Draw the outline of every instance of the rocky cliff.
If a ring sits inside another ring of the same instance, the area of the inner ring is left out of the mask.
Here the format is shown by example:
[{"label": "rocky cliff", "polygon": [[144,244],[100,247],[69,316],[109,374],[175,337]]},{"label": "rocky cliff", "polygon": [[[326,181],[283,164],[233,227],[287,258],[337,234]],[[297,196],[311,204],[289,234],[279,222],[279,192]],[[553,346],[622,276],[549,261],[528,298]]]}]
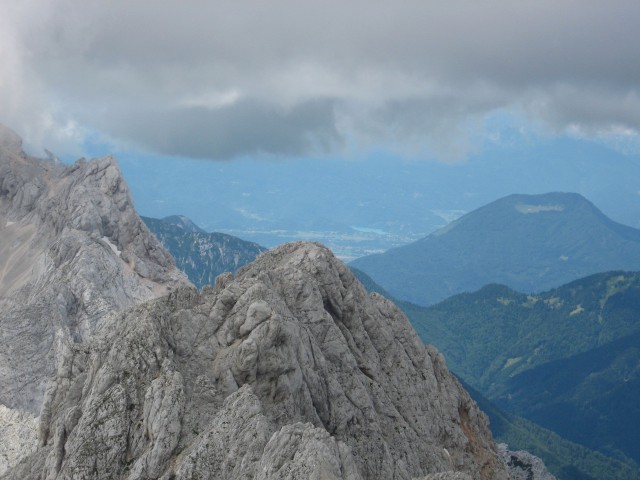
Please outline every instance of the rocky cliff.
[{"label": "rocky cliff", "polygon": [[23,453],[35,447],[32,425],[40,412],[47,383],[55,371],[62,354],[74,345],[88,341],[107,315],[157,297],[188,283],[183,274],[176,269],[172,258],[143,224],[136,213],[126,184],[114,159],[106,157],[88,162],[80,160],[71,166],[31,158],[23,152],[20,138],[6,127],[0,126],[0,408],[0,474]]},{"label": "rocky cliff", "polygon": [[108,319],[95,339],[87,344],[67,344],[56,378],[47,391],[39,432],[41,448],[8,474],[7,478],[230,479],[387,479],[444,478],[505,479],[509,476],[491,437],[486,418],[447,369],[441,355],[432,347],[425,347],[399,309],[378,294],[368,295],[346,266],[321,245],[295,242],[265,253],[236,275],[221,275],[214,287],[205,287],[200,294],[186,287]]},{"label": "rocky cliff", "polygon": [[498,451],[502,459],[507,465],[510,474],[511,480],[556,480],[556,477],[550,474],[542,460],[538,457],[526,451],[510,451],[507,445],[502,443],[498,445]]}]

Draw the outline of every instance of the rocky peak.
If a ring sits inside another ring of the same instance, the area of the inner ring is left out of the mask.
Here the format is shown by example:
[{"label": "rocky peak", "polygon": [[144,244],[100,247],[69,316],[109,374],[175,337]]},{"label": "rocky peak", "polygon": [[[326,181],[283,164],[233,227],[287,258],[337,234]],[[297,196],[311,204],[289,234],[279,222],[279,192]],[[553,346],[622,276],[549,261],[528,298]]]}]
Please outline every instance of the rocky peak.
[{"label": "rocky peak", "polygon": [[177,289],[171,295],[138,306],[106,321],[99,335],[86,345],[72,345],[65,352],[54,383],[48,389],[41,422],[40,450],[11,472],[7,478],[33,478],[294,479],[305,478],[370,479],[454,478],[507,479],[506,467],[499,458],[484,416],[447,369],[441,355],[432,347],[425,348],[397,306],[377,294],[368,295],[344,264],[321,245],[297,242],[265,253],[235,276],[227,273],[200,293],[190,288]]},{"label": "rocky peak", "polygon": [[556,477],[549,472],[541,459],[525,451],[511,451],[506,444],[498,444],[498,451],[501,457],[506,464],[509,470],[511,480],[556,480]]},{"label": "rocky peak", "polygon": [[17,133],[12,130],[4,125],[0,124],[0,149],[16,153],[22,152],[22,140]]},{"label": "rocky peak", "polygon": [[[58,162],[33,158],[21,151],[21,139],[13,132],[3,126],[0,130],[0,328],[0,404],[21,414],[3,417],[20,418],[39,415],[48,378],[53,374],[60,356],[71,344],[89,341],[106,316],[159,296],[189,282],[175,267],[173,260],[142,222],[135,211],[130,193],[114,158],[110,156],[88,162],[81,160],[70,166],[62,166]],[[5,466],[2,462],[4,449],[2,420],[0,418],[0,473]]]}]

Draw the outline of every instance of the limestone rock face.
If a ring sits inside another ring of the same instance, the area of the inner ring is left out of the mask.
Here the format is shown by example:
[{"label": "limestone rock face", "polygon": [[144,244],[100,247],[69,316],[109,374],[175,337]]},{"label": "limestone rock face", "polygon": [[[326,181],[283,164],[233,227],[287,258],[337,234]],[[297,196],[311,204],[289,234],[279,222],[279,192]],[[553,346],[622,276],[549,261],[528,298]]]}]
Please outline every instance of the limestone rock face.
[{"label": "limestone rock face", "polygon": [[413,479],[416,480],[474,480],[468,474],[460,472],[442,472],[440,473],[430,474],[426,476],[419,479]]},{"label": "limestone rock face", "polygon": [[171,216],[164,219],[156,219],[145,217],[141,217],[147,226],[174,257],[177,266],[186,273],[190,281],[199,289],[205,285],[214,284],[217,276],[225,272],[235,272],[240,268],[254,261],[256,257],[267,249],[255,243],[246,241],[231,235],[217,232],[208,233],[198,227],[185,216]]},{"label": "limestone rock face", "polygon": [[138,306],[104,321],[97,336],[87,344],[71,344],[64,352],[55,380],[47,391],[40,426],[40,449],[11,471],[6,478],[179,479],[382,479],[445,478],[508,479],[507,469],[497,454],[485,417],[447,369],[440,353],[423,345],[398,307],[377,294],[368,295],[346,266],[321,245],[298,242],[265,253],[235,276],[228,274],[218,277],[215,287],[205,287],[199,295],[193,288],[180,288],[165,297]]},{"label": "limestone rock face", "polygon": [[511,451],[506,444],[498,444],[498,451],[501,457],[509,469],[510,478],[513,480],[556,480],[556,477],[549,472],[543,462],[540,458],[526,451]]},{"label": "limestone rock face", "polygon": [[[27,438],[29,419],[39,416],[48,382],[64,354],[71,345],[88,341],[107,315],[162,295],[189,281],[176,269],[171,257],[149,232],[135,212],[129,191],[116,162],[111,156],[88,162],[81,160],[70,166],[32,158],[23,153],[20,138],[6,127],[0,126],[0,404],[25,420]],[[12,455],[0,454],[0,471],[17,459]],[[0,452],[21,450],[10,448],[0,433]],[[8,425],[0,415],[0,432]]]},{"label": "limestone rock face", "polygon": [[38,420],[34,415],[15,409],[10,409],[5,406],[0,404],[0,477],[18,459],[34,451],[37,446],[35,440],[37,436]]}]

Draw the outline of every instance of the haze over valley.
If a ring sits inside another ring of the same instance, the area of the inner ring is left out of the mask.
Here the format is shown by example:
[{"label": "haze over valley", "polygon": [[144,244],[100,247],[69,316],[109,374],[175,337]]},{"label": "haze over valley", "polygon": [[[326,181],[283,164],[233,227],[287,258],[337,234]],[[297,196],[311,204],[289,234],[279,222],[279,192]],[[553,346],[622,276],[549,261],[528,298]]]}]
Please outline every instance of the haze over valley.
[{"label": "haze over valley", "polygon": [[[291,159],[282,161],[241,159],[228,163],[212,163],[193,160],[159,159],[147,156],[120,157],[120,163],[130,183],[136,204],[143,215],[159,218],[175,214],[186,215],[207,231],[225,232],[270,247],[289,241],[301,239],[319,241],[329,246],[340,257],[348,261],[367,254],[378,253],[422,238],[466,213],[509,194],[522,193],[575,192],[585,196],[613,220],[640,228],[640,168],[637,156],[621,154],[613,149],[586,139],[539,138],[539,144],[520,136],[522,143],[503,145],[488,142],[484,148],[464,161],[453,163],[439,163],[423,159],[405,160],[384,153],[367,159]],[[500,126],[503,134],[516,126]]]}]

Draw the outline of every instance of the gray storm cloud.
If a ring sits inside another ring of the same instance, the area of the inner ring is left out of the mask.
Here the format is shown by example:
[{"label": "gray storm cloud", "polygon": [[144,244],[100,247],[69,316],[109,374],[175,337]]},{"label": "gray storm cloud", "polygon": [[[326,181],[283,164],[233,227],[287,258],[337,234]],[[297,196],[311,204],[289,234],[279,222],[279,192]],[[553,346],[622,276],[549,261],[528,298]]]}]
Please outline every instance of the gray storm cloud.
[{"label": "gray storm cloud", "polygon": [[634,1],[425,1],[333,1],[318,2],[280,1],[116,1],[105,2],[9,0],[0,3],[0,118],[34,142],[69,151],[88,132],[97,132],[117,141],[161,153],[219,159],[248,154],[298,155],[337,151],[348,146],[412,145],[416,148],[459,149],[467,126],[495,109],[513,110],[560,132],[569,128],[600,135],[609,131],[640,131],[640,65],[637,47],[640,43],[640,2]]}]

